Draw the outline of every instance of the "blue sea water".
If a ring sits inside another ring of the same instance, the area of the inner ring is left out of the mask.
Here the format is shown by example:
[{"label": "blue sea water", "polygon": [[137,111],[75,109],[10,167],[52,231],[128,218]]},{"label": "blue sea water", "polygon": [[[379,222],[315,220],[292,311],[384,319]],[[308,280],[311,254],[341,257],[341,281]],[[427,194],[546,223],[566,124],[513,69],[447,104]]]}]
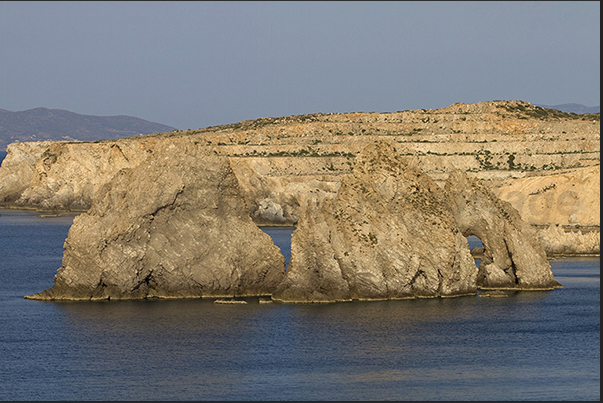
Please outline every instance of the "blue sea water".
[{"label": "blue sea water", "polygon": [[[306,305],[260,304],[251,298],[248,304],[214,304],[209,300],[169,300],[86,302],[47,302],[27,300],[22,297],[50,287],[62,257],[62,247],[74,215],[40,218],[36,212],[0,209],[0,400],[450,400],[600,400],[600,258],[569,258],[550,261],[555,277],[565,288],[551,291],[514,293],[507,298],[463,298]],[[288,257],[289,228],[264,228]]]}]

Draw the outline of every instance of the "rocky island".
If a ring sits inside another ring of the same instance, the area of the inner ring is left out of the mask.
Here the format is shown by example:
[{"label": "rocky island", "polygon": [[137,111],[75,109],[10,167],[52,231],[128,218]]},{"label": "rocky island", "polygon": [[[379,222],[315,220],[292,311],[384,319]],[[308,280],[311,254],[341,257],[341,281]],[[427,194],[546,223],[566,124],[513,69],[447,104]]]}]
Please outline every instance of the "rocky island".
[{"label": "rocky island", "polygon": [[[12,143],[0,170],[0,207],[79,212],[66,240],[64,258],[52,288],[28,297],[38,299],[109,299],[247,296],[269,296],[279,302],[328,302],[361,299],[391,299],[474,295],[477,289],[552,289],[560,286],[552,277],[546,254],[572,253],[572,245],[580,243],[587,253],[599,253],[599,242],[577,242],[593,234],[599,239],[599,114],[578,115],[537,107],[523,101],[494,101],[476,104],[456,104],[444,109],[377,113],[322,114],[260,119],[230,125],[94,142],[54,142]],[[295,225],[290,266],[285,269],[282,255],[257,225]],[[481,265],[476,267],[467,246],[466,235],[477,235],[484,244]],[[571,237],[570,247],[554,248]]]}]

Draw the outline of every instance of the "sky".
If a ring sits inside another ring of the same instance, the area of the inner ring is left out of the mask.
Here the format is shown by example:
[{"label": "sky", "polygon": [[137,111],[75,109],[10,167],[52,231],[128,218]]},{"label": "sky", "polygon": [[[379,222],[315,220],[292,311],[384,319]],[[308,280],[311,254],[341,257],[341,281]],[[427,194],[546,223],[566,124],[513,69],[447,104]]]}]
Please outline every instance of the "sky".
[{"label": "sky", "polygon": [[540,105],[578,104],[600,106],[600,1],[557,1],[471,1],[467,2],[393,1],[306,1],[217,1],[168,2],[156,1],[70,1],[64,2],[0,1],[0,108],[15,112],[40,107],[68,110],[79,114],[103,116],[128,115],[186,130],[231,123],[252,119],[314,113],[377,112],[442,108],[458,102],[471,103],[499,100],[521,100]]}]

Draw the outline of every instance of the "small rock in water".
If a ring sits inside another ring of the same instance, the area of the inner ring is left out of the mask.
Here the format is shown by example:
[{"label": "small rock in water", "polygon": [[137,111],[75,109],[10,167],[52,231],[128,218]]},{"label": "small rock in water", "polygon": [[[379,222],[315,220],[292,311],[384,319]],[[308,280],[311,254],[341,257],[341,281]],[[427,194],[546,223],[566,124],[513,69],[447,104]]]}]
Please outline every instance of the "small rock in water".
[{"label": "small rock in water", "polygon": [[247,304],[247,302],[243,300],[225,299],[218,299],[213,301],[216,304]]},{"label": "small rock in water", "polygon": [[495,291],[489,291],[481,293],[478,294],[478,297],[482,297],[483,298],[488,297],[493,298],[508,297],[508,294],[503,291],[497,290]]}]

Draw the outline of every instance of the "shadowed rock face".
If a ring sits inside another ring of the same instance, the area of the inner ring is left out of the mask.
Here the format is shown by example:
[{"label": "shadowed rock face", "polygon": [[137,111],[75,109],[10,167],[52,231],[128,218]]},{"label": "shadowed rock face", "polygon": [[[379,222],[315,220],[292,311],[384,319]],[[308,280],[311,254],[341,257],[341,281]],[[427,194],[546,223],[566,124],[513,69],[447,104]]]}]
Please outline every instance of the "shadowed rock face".
[{"label": "shadowed rock face", "polygon": [[56,275],[53,287],[27,298],[49,300],[72,300],[166,298],[180,298],[271,295],[285,275],[285,259],[269,237],[252,222],[240,193],[237,180],[231,169],[227,158],[208,156],[192,147],[172,146],[154,153],[148,160],[134,168],[122,170],[100,190],[89,211],[76,217],[66,240],[62,266]]},{"label": "shadowed rock face", "polygon": [[544,250],[533,228],[521,218],[517,210],[508,202],[501,200],[485,187],[475,180],[470,180],[464,172],[456,170],[449,177],[445,185],[447,203],[461,232],[466,236],[474,235],[480,238],[484,246],[484,254],[479,266],[478,287],[486,289],[518,289],[529,290],[552,289],[562,287],[554,278]]},{"label": "shadowed rock face", "polygon": [[466,239],[459,230],[444,200],[444,192],[425,174],[415,167],[404,163],[391,144],[383,142],[367,147],[360,155],[352,174],[343,178],[339,191],[334,199],[309,200],[292,238],[291,261],[286,278],[272,296],[275,301],[296,303],[391,299],[467,295],[476,293],[477,269],[471,256]]}]

